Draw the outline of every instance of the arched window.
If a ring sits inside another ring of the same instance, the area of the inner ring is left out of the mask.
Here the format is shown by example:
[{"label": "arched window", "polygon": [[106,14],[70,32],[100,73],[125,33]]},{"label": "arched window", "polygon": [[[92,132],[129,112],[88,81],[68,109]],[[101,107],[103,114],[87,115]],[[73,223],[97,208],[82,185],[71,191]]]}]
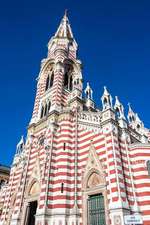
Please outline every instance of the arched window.
[{"label": "arched window", "polygon": [[0,188],[4,185],[5,181],[6,180],[1,180],[0,183]]},{"label": "arched window", "polygon": [[48,107],[48,113],[49,113],[51,105],[51,102],[49,100]]},{"label": "arched window", "polygon": [[147,161],[147,167],[149,177],[150,175],[150,160]]},{"label": "arched window", "polygon": [[72,91],[73,83],[72,85],[73,81],[72,76],[70,76],[69,89],[71,91]]},{"label": "arched window", "polygon": [[52,71],[51,77],[49,74],[46,80],[46,82],[45,91],[46,91],[53,86],[54,77],[54,73]]},{"label": "arched window", "polygon": [[49,100],[48,103],[43,104],[41,110],[40,118],[42,119],[43,117],[47,116],[50,110],[51,106],[51,102]]},{"label": "arched window", "polygon": [[106,98],[104,98],[104,109],[106,109],[108,104],[108,102]]},{"label": "arched window", "polygon": [[54,77],[54,73],[52,73],[50,81],[50,89],[53,85]]},{"label": "arched window", "polygon": [[132,122],[132,116],[129,116],[129,121]]},{"label": "arched window", "polygon": [[49,87],[49,80],[50,82],[49,74],[46,80],[46,84],[45,91],[47,91]]},{"label": "arched window", "polygon": [[61,183],[61,193],[63,193],[64,189],[64,183]]},{"label": "arched window", "polygon": [[47,114],[47,103],[45,106],[44,116],[48,115]]},{"label": "arched window", "polygon": [[41,118],[43,118],[44,114],[44,106],[42,106],[41,111],[40,119]]},{"label": "arched window", "polygon": [[86,98],[89,98],[90,93],[88,92],[90,91],[87,91],[85,92]]},{"label": "arched window", "polygon": [[117,119],[118,118],[120,117],[120,112],[118,106],[115,111]]},{"label": "arched window", "polygon": [[68,73],[66,71],[64,78],[64,87],[67,88],[68,88]]}]

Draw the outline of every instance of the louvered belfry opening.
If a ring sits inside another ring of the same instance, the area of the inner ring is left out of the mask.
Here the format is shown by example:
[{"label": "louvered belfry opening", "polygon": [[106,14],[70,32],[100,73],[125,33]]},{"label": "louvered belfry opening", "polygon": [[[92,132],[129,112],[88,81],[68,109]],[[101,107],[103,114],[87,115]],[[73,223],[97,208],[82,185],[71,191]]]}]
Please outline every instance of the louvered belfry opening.
[{"label": "louvered belfry opening", "polygon": [[97,195],[93,195],[89,196],[88,201],[88,225],[106,225],[105,218],[105,211],[104,200],[104,196],[101,194],[95,194]]}]

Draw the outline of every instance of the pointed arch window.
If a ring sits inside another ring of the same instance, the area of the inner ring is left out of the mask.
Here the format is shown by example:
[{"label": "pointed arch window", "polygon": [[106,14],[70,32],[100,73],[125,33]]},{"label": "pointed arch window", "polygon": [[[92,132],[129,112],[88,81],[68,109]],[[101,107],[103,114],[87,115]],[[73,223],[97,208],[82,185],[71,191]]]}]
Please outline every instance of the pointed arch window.
[{"label": "pointed arch window", "polygon": [[52,74],[47,76],[46,82],[45,91],[46,91],[53,86],[54,78],[54,72],[52,72]]},{"label": "pointed arch window", "polygon": [[49,79],[50,81],[49,74],[46,80],[46,84],[45,91],[47,91],[49,87]]},{"label": "pointed arch window", "polygon": [[106,96],[104,99],[104,109],[106,109],[108,105],[108,102]]},{"label": "pointed arch window", "polygon": [[54,73],[52,73],[50,81],[50,89],[53,85],[54,77]]},{"label": "pointed arch window", "polygon": [[149,177],[150,175],[150,160],[147,161],[147,167]]},{"label": "pointed arch window", "polygon": [[43,118],[44,114],[44,106],[42,106],[41,111],[40,119],[41,118]]},{"label": "pointed arch window", "polygon": [[68,73],[66,71],[64,78],[64,87],[67,88],[68,88]]},{"label": "pointed arch window", "polygon": [[73,80],[72,75],[68,72],[66,72],[64,76],[64,87],[70,91],[72,91],[73,87]]},{"label": "pointed arch window", "polygon": [[48,115],[47,114],[47,104],[45,105],[44,116]]},{"label": "pointed arch window", "polygon": [[72,91],[73,84],[73,80],[71,75],[70,77],[69,84],[69,90]]},{"label": "pointed arch window", "polygon": [[51,102],[49,100],[48,105],[48,114],[51,106]]},{"label": "pointed arch window", "polygon": [[48,103],[43,104],[41,108],[41,112],[40,117],[41,119],[46,116],[47,116],[50,110],[51,106],[51,102],[49,100]]},{"label": "pointed arch window", "polygon": [[61,183],[61,193],[65,192],[64,191],[64,183]]},{"label": "pointed arch window", "polygon": [[115,111],[116,117],[117,118],[121,117],[120,116],[120,111],[118,107],[117,107]]}]

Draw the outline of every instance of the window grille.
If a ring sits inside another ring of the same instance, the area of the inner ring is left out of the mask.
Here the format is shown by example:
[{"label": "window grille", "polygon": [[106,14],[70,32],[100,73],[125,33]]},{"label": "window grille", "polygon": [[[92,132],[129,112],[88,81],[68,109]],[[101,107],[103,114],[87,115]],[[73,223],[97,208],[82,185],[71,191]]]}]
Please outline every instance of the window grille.
[{"label": "window grille", "polygon": [[89,224],[92,225],[106,225],[105,218],[105,213],[104,200],[104,196],[102,194],[99,194],[95,195],[89,196],[88,203],[88,216]]}]

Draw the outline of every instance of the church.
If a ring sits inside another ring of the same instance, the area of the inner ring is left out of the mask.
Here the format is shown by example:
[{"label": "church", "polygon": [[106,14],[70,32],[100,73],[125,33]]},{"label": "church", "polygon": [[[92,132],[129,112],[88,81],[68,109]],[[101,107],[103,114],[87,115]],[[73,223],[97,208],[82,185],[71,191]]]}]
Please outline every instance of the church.
[{"label": "church", "polygon": [[124,107],[116,95],[114,102],[107,88],[105,86],[101,98],[101,108],[97,107],[93,99],[93,90],[88,82],[84,91],[83,87],[82,64],[77,57],[78,46],[75,40],[68,18],[66,11],[56,32],[49,41],[47,55],[41,62],[39,74],[37,80],[37,89],[32,116],[27,129],[27,135],[26,140],[22,137],[16,148],[16,152],[11,167],[9,181],[2,185],[0,191],[0,225],[118,225],[135,224],[150,225],[150,130],[146,128],[136,112],[130,106],[127,117],[124,112]]}]

